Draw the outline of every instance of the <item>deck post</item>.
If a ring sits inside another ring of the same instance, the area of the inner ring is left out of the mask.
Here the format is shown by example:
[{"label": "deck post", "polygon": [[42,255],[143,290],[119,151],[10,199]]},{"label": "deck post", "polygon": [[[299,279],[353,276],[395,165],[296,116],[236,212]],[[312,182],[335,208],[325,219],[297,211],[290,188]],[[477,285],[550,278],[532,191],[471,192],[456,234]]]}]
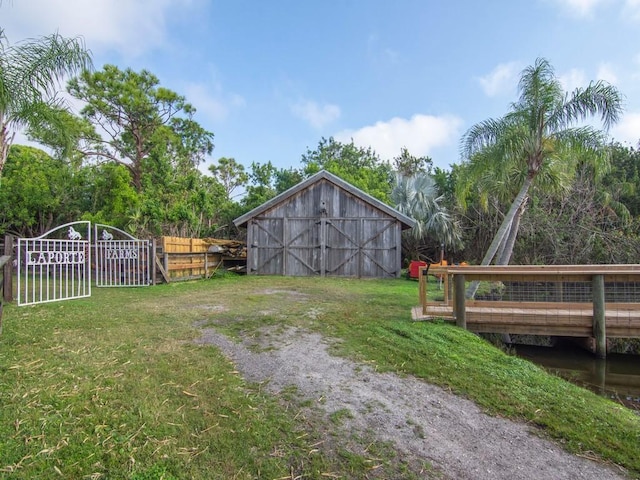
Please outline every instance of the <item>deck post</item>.
[{"label": "deck post", "polygon": [[465,278],[464,274],[459,274],[457,273],[453,275],[454,291],[454,313],[456,320],[456,326],[466,329],[465,292]]},{"label": "deck post", "polygon": [[427,287],[426,285],[428,281],[428,275],[427,277],[428,270],[424,267],[419,267],[418,269],[419,275],[418,273],[419,281],[419,294],[420,304],[422,307],[422,314],[425,315],[427,314]]},{"label": "deck post", "polygon": [[592,276],[593,308],[593,334],[595,338],[595,353],[597,357],[602,359],[606,358],[606,342],[605,313],[605,299],[604,276],[603,274],[597,274]]}]

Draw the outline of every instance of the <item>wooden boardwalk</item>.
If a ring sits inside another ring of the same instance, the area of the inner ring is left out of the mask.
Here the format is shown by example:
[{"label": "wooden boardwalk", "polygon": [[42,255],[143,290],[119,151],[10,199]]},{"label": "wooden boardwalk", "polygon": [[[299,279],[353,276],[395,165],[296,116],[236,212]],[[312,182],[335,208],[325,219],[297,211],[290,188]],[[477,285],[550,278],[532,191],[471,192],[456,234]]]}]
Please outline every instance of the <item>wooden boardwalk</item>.
[{"label": "wooden boardwalk", "polygon": [[[426,268],[421,268],[420,281],[420,306],[412,308],[412,319],[417,320],[441,319],[451,321],[473,332],[522,334],[595,338],[600,344],[597,355],[605,356],[606,338],[619,337],[640,337],[640,265],[591,265],[587,266],[556,266],[550,267],[520,266],[454,267],[442,267],[431,269],[428,273],[444,278],[443,292],[444,298],[441,302],[428,301]],[[466,300],[454,286],[476,281],[491,282],[507,299],[516,289],[520,300]],[[555,301],[535,301],[555,295]]]},{"label": "wooden boardwalk", "polygon": [[[518,308],[499,306],[466,306],[466,328],[471,331],[482,333],[502,333],[586,337],[593,336],[593,312],[590,306],[579,308]],[[605,313],[607,337],[640,337],[640,311],[618,310],[615,306],[610,304]],[[423,314],[422,307],[417,306],[412,309],[412,319],[417,321],[439,319],[455,322],[455,318],[452,306],[440,305],[429,305],[427,314]]]}]

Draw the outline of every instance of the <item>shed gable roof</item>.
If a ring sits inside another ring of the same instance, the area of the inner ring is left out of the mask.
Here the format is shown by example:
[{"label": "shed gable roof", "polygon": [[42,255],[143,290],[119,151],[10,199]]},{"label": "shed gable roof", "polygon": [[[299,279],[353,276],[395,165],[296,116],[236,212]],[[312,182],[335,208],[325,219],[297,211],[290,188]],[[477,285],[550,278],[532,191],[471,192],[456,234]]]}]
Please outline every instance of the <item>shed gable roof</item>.
[{"label": "shed gable roof", "polygon": [[411,228],[416,224],[415,220],[403,214],[381,201],[375,198],[326,170],[322,170],[312,176],[250,211],[234,220],[234,224],[239,227],[245,224],[250,220],[288,199],[309,186],[321,180],[325,180],[330,182],[348,192],[365,203],[369,204],[401,222],[404,228]]}]

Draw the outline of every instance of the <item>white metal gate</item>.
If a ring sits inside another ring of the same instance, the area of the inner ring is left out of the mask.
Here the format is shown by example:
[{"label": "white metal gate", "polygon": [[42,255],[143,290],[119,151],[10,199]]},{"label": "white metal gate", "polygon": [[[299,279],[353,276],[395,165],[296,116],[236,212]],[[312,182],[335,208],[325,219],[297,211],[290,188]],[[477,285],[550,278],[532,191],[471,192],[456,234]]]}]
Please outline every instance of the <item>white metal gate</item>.
[{"label": "white metal gate", "polygon": [[37,238],[18,238],[17,267],[18,305],[27,305],[91,296],[91,273],[90,222],[84,221],[65,224],[50,231]]},{"label": "white metal gate", "polygon": [[19,306],[87,297],[91,296],[92,276],[98,287],[125,287],[150,285],[152,262],[149,241],[136,239],[122,230],[107,225],[97,224],[92,227],[90,221],[80,221],[62,225],[36,238],[18,238],[17,253],[17,281],[18,291],[17,302]]},{"label": "white metal gate", "polygon": [[149,286],[151,277],[151,265],[148,240],[139,240],[119,229],[107,225],[95,224],[94,229],[96,267],[95,279],[97,287],[116,287]]}]

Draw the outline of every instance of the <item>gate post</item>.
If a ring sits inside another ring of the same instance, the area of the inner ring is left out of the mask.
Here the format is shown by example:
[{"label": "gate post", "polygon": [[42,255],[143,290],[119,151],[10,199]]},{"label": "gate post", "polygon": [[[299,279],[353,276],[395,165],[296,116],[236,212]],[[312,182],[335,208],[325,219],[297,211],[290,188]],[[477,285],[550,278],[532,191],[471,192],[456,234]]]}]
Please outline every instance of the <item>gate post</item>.
[{"label": "gate post", "polygon": [[150,244],[149,261],[150,265],[151,275],[152,276],[151,281],[153,285],[157,285],[157,277],[156,260],[157,242],[156,238],[152,238]]},{"label": "gate post", "polygon": [[[3,295],[4,301],[9,302],[13,301],[13,261],[9,260],[4,266],[4,291]],[[5,235],[4,246],[4,254],[12,258],[13,258],[13,253],[14,237],[10,235]]]},{"label": "gate post", "polygon": [[[5,264],[11,262],[11,257],[7,256],[0,256],[0,267],[2,267],[0,270],[0,290],[4,290],[5,286],[4,268],[3,268]],[[3,296],[0,296],[0,335],[2,332],[2,324],[3,306],[4,300]]]}]

